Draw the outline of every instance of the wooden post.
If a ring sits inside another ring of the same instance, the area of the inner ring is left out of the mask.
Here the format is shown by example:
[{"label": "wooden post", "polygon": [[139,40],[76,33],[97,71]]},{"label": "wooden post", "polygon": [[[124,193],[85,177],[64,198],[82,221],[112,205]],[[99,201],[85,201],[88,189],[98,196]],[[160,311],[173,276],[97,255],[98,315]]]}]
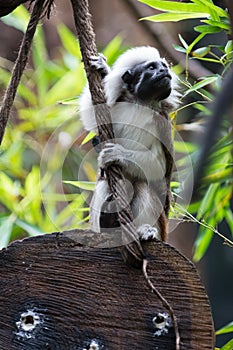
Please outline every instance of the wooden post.
[{"label": "wooden post", "polygon": [[[107,244],[109,236],[81,230],[75,230],[57,234],[44,235],[15,242],[0,252],[0,349],[23,350],[55,349],[124,350],[128,349],[147,350],[153,349],[168,350],[175,350],[175,337],[172,323],[167,312],[155,295],[149,288],[141,270],[126,266],[118,250],[99,248]],[[214,332],[209,302],[194,265],[168,244],[156,240],[156,244],[150,244],[143,247],[148,256],[148,273],[153,283],[172,306],[176,315],[180,333],[182,350],[209,350],[214,348]],[[90,247],[79,244],[86,240]]]}]

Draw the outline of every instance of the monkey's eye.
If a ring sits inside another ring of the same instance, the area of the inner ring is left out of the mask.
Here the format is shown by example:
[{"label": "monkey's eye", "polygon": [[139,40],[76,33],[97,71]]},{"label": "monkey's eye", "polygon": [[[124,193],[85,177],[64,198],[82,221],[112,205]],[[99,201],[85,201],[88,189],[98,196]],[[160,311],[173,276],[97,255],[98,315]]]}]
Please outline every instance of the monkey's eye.
[{"label": "monkey's eye", "polygon": [[161,62],[163,67],[166,68],[168,68],[167,64],[163,62]]},{"label": "monkey's eye", "polygon": [[157,64],[155,63],[150,63],[148,67],[146,68],[149,70],[155,70],[157,68]]}]

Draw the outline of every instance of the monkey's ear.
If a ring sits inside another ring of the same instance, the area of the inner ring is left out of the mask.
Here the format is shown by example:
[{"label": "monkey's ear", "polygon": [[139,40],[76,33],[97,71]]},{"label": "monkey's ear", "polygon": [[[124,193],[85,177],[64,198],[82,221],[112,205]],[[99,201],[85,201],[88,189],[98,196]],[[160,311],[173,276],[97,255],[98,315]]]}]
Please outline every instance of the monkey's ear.
[{"label": "monkey's ear", "polygon": [[122,76],[123,77],[121,77],[123,81],[127,84],[130,84],[131,83],[133,79],[133,75],[131,70],[127,70]]}]

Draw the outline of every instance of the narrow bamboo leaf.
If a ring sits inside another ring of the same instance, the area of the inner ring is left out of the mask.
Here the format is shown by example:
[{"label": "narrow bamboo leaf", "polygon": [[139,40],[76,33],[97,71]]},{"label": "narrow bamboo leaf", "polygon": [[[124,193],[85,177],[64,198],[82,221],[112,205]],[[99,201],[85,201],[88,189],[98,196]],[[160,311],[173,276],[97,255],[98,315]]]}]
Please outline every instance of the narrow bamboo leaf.
[{"label": "narrow bamboo leaf", "polygon": [[[194,4],[199,4],[201,7],[201,5],[205,6],[210,10],[208,10],[210,15],[213,14],[214,11],[215,15],[222,17],[228,17],[228,13],[226,11],[219,7],[215,5],[209,0],[191,0],[196,3]],[[212,10],[213,12],[209,11]]]},{"label": "narrow bamboo leaf", "polygon": [[205,35],[205,33],[202,33],[198,35],[194,40],[188,47],[187,50],[187,54],[191,54],[190,53],[194,47]]},{"label": "narrow bamboo leaf", "polygon": [[30,235],[28,236],[36,236],[44,234],[44,232],[40,230],[37,226],[33,225],[30,224],[24,221],[17,219],[15,223],[16,223],[16,225],[20,227],[24,230]]},{"label": "narrow bamboo leaf", "polygon": [[208,20],[210,19],[206,20],[202,20],[201,22],[208,24],[211,26],[215,27],[215,26],[227,31],[230,31],[230,24],[228,23],[224,23],[223,21],[219,22],[221,21]]},{"label": "narrow bamboo leaf", "polygon": [[193,51],[192,52],[192,56],[195,57],[203,57],[207,55],[210,51],[210,48],[208,47],[202,47],[197,49]]},{"label": "narrow bamboo leaf", "polygon": [[233,348],[233,340],[232,338],[229,342],[219,349],[222,350],[232,350]]},{"label": "narrow bamboo leaf", "polygon": [[170,21],[173,22],[177,22],[182,20],[200,18],[204,18],[208,17],[208,14],[204,13],[164,13],[160,14],[143,18],[140,20],[147,20],[155,22],[166,22]]},{"label": "narrow bamboo leaf", "polygon": [[92,131],[90,131],[84,139],[81,144],[82,145],[86,144],[88,142],[93,139],[93,137],[97,136],[96,135],[96,132]]},{"label": "narrow bamboo leaf", "polygon": [[216,184],[211,184],[206,192],[206,193],[202,201],[198,211],[197,214],[197,219],[201,219],[210,209],[212,206],[214,202],[214,198],[218,189],[219,185],[218,183]]},{"label": "narrow bamboo leaf", "polygon": [[68,27],[63,24],[60,24],[58,27],[58,33],[65,49],[71,54],[79,59],[81,59],[81,54],[79,46],[77,39],[73,33],[68,29]]},{"label": "narrow bamboo leaf", "polygon": [[221,28],[217,26],[203,25],[198,25],[200,26],[196,26],[195,25],[194,30],[198,32],[207,34],[211,34],[219,32],[221,32],[222,29]]},{"label": "narrow bamboo leaf", "polygon": [[29,20],[29,16],[30,17],[28,12],[24,6],[18,6],[13,12],[8,15],[1,18],[1,21],[8,25],[13,27],[23,32],[25,32]]},{"label": "narrow bamboo leaf", "polygon": [[95,186],[95,182],[83,181],[63,181],[64,183],[73,185],[74,186],[84,190],[88,190],[93,191]]},{"label": "narrow bamboo leaf", "polygon": [[232,40],[228,40],[227,44],[226,45],[224,50],[226,54],[228,54],[232,52],[233,50],[233,41]]},{"label": "narrow bamboo leaf", "polygon": [[12,231],[15,219],[13,216],[7,216],[9,217],[4,217],[0,219],[0,249],[1,249],[7,246],[10,241]]},{"label": "narrow bamboo leaf", "polygon": [[177,13],[192,13],[190,14],[203,12],[204,13],[208,13],[206,10],[206,6],[200,5],[202,4],[196,4],[188,3],[184,2],[184,3],[172,1],[146,0],[138,0],[150,6],[151,7],[159,10],[172,12]]},{"label": "narrow bamboo leaf", "polygon": [[231,209],[232,208],[228,209],[225,213],[227,223],[232,233],[233,236],[233,214]]},{"label": "narrow bamboo leaf", "polygon": [[216,330],[216,335],[218,335],[228,333],[233,332],[233,321],[223,327],[217,331]]},{"label": "narrow bamboo leaf", "polygon": [[174,147],[176,151],[176,152],[185,153],[183,154],[188,154],[193,152],[196,151],[197,147],[196,145],[190,142],[185,142],[185,143],[180,141],[176,141],[175,139],[174,143]]},{"label": "narrow bamboo leaf", "polygon": [[195,243],[195,247],[194,251],[193,260],[196,262],[200,261],[201,259],[204,255],[209,246],[213,236],[213,232],[209,229],[201,227],[201,231]]},{"label": "narrow bamboo leaf", "polygon": [[186,53],[186,49],[178,45],[174,44],[173,46],[175,50],[183,53]]},{"label": "narrow bamboo leaf", "polygon": [[212,76],[210,76],[195,84],[189,89],[185,92],[184,96],[185,96],[190,93],[200,89],[207,85],[208,85],[214,82],[218,79],[218,76],[216,75]]},{"label": "narrow bamboo leaf", "polygon": [[182,34],[178,34],[179,39],[185,49],[187,50],[188,46],[188,44],[187,43],[181,35]]},{"label": "narrow bamboo leaf", "polygon": [[[232,169],[228,168],[230,169],[226,169],[218,171],[212,174],[210,174],[202,178],[202,183],[208,184],[213,183],[221,182],[229,180],[232,178]],[[217,164],[216,166],[218,166]]]}]

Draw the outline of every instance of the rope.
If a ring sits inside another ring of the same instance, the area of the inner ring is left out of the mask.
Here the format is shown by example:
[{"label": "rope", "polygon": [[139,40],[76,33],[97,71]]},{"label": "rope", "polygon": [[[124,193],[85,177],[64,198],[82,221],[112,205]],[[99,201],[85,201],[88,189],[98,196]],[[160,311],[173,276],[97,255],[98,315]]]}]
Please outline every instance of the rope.
[{"label": "rope", "polygon": [[0,144],[1,144],[9,117],[10,111],[12,107],[18,86],[23,72],[27,62],[30,49],[37,25],[41,16],[43,12],[44,6],[44,0],[39,0],[35,2],[29,22],[24,36],[19,51],[13,70],[11,78],[4,96],[2,106],[0,112]]},{"label": "rope", "polygon": [[[97,122],[99,135],[101,142],[105,142],[110,139],[114,141],[114,135],[111,122],[111,118],[109,110],[106,104],[106,100],[102,85],[100,74],[91,68],[90,63],[90,57],[98,54],[95,43],[95,36],[88,4],[88,0],[71,0],[76,28],[78,35],[83,59],[93,103],[96,107],[96,120]],[[126,244],[120,248],[122,256],[125,262],[131,265],[142,267],[143,255],[143,251],[139,240],[136,233],[136,229],[133,223],[133,218],[129,204],[127,200],[127,195],[125,187],[122,183],[124,183],[124,178],[121,169],[118,165],[112,165],[106,170],[106,174],[110,189],[116,201],[119,218],[121,224],[123,245],[125,242]]]}]

